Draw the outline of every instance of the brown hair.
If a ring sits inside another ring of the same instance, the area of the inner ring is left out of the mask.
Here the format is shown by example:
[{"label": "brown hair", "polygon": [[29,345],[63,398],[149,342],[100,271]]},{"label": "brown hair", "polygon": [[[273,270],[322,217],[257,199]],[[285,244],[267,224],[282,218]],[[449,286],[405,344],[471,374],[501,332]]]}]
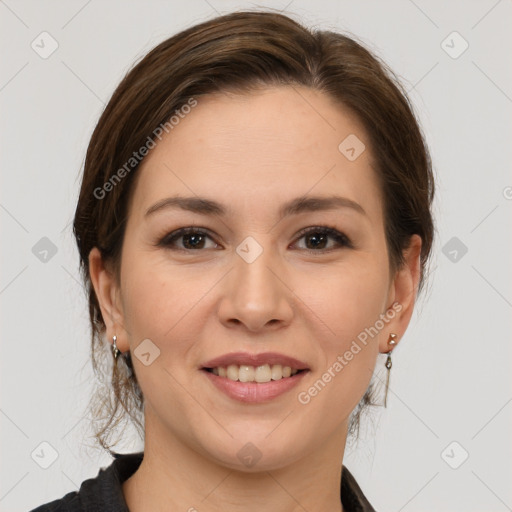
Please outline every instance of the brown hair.
[{"label": "brown hair", "polygon": [[[82,183],[74,221],[74,230],[81,261],[81,268],[88,293],[91,326],[93,368],[101,380],[111,372],[111,380],[99,388],[90,405],[94,420],[104,422],[94,431],[98,442],[109,451],[111,435],[122,419],[130,419],[143,432],[143,397],[135,375],[129,354],[108,371],[103,367],[112,359],[102,338],[105,326],[89,275],[88,257],[92,247],[98,247],[104,259],[112,264],[118,276],[128,203],[134,188],[137,164],[114,183],[111,178],[132,158],[133,152],[144,146],[157,127],[163,124],[192,98],[221,91],[248,92],[257,87],[279,85],[306,86],[325,93],[355,114],[367,131],[375,160],[384,200],[385,226],[391,270],[403,264],[402,252],[408,245],[411,235],[418,234],[422,238],[420,290],[434,234],[431,206],[434,193],[434,182],[429,153],[406,93],[393,73],[380,60],[352,38],[335,32],[309,30],[288,17],[274,12],[247,11],[228,14],[188,28],[158,45],[128,72],[115,91],[96,126],[87,151]],[[349,433],[359,432],[359,416],[368,404],[376,405],[372,383],[351,416]]]}]

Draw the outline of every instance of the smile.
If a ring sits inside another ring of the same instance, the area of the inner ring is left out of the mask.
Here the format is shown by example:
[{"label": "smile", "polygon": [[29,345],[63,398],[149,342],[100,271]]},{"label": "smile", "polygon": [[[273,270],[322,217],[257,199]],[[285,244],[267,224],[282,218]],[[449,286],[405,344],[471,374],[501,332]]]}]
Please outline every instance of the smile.
[{"label": "smile", "polygon": [[233,364],[226,367],[222,366],[205,369],[212,372],[215,375],[227,378],[233,381],[248,382],[266,383],[271,381],[275,381],[295,375],[301,370],[287,366],[276,364],[272,365],[266,364],[258,366],[246,365],[237,365]]},{"label": "smile", "polygon": [[235,400],[248,403],[255,403],[268,402],[289,391],[298,384],[303,377],[311,371],[309,365],[300,360],[288,355],[274,352],[265,352],[257,354],[245,352],[232,352],[214,358],[204,362],[198,369],[206,376],[215,389]]}]

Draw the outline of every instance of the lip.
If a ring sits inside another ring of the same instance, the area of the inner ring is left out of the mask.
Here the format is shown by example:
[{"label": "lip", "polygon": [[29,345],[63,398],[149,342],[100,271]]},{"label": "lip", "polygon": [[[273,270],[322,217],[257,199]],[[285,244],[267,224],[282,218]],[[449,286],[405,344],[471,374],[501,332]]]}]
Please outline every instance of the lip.
[{"label": "lip", "polygon": [[217,389],[221,391],[229,397],[235,400],[246,403],[261,403],[268,402],[289,391],[296,386],[309,371],[308,370],[302,371],[292,376],[265,383],[247,382],[234,381],[226,377],[217,376],[203,368],[201,371]]},{"label": "lip", "polygon": [[202,369],[206,368],[225,367],[232,365],[237,365],[260,366],[265,364],[274,365],[279,364],[283,366],[288,366],[293,369],[302,370],[309,370],[307,364],[295,358],[282,354],[274,352],[266,352],[258,354],[252,354],[245,352],[237,352],[233,353],[225,354],[208,361],[202,365]]}]

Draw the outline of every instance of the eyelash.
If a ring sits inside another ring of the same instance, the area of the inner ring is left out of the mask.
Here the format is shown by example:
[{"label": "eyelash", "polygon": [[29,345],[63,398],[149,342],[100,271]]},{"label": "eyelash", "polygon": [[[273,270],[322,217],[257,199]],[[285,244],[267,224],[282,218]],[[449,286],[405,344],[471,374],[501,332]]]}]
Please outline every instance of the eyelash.
[{"label": "eyelash", "polygon": [[[345,234],[338,231],[337,229],[326,226],[315,226],[313,227],[305,228],[298,233],[297,241],[310,234],[317,234],[326,235],[336,241],[338,247],[327,249],[303,249],[310,253],[327,253],[340,248],[353,248],[353,245],[351,241]],[[169,248],[167,249],[188,252],[196,251],[195,249],[173,248],[172,245],[177,239],[189,234],[195,234],[207,237],[214,241],[211,235],[206,231],[200,228],[192,227],[185,227],[177,230],[165,236],[158,242],[158,246]],[[201,251],[201,249],[197,249],[197,251]]]}]

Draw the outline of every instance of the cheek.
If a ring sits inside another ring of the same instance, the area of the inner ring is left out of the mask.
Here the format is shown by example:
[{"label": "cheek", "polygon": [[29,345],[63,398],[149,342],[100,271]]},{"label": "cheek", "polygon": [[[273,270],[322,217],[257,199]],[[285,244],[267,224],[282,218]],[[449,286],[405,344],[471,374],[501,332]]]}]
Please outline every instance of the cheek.
[{"label": "cheek", "polygon": [[365,318],[351,318],[343,316],[347,321],[340,320],[336,325],[338,336],[323,340],[322,345],[324,364],[315,369],[314,375],[297,389],[296,399],[299,408],[303,409],[306,414],[306,421],[313,423],[320,417],[322,423],[322,427],[328,430],[337,428],[342,422],[346,421],[361,399],[367,389],[373,375],[378,351],[377,337],[373,338],[367,336],[364,342],[360,342],[361,326],[365,324]]},{"label": "cheek", "polygon": [[308,318],[316,323],[317,329],[311,328],[312,332],[317,332],[314,341],[322,355],[320,366],[315,373],[316,380],[301,388],[297,397],[299,403],[330,417],[335,422],[344,419],[335,417],[341,411],[346,411],[347,415],[357,404],[367,388],[373,373],[378,352],[378,338],[385,330],[381,315],[385,312],[388,282],[385,263],[381,265],[367,258],[362,265],[355,265],[346,270],[330,271],[328,276],[308,280],[307,286],[303,286],[302,292],[311,311]]},{"label": "cheek", "polygon": [[[136,355],[132,359],[139,383],[148,402],[155,405],[161,397],[165,397],[165,406],[184,415],[183,404],[183,392],[176,380],[184,382],[183,374],[190,352],[194,347],[193,341],[201,327],[198,323],[190,324],[190,318],[197,319],[197,305],[208,288],[209,276],[204,276],[199,283],[192,283],[179,269],[170,271],[169,267],[164,268],[155,261],[151,262],[141,254],[135,262],[135,257],[130,265],[127,260],[125,279],[123,285],[123,306],[126,329],[131,351]],[[149,339],[156,347],[146,342],[151,360],[147,366],[138,356],[138,348],[142,341]]]},{"label": "cheek", "polygon": [[208,291],[212,289],[219,280],[218,273],[206,271],[191,271],[169,263],[164,257],[152,258],[140,252],[126,259],[124,281],[122,282],[123,306],[125,322],[132,350],[143,340],[149,337],[161,350],[161,362],[167,359],[170,366],[175,366],[178,354],[182,360],[188,351],[193,348],[193,340],[200,331],[207,320],[207,316],[204,312]]},{"label": "cheek", "polygon": [[141,341],[148,338],[157,342],[157,335],[165,321],[164,310],[172,311],[167,304],[161,303],[162,295],[168,295],[167,284],[165,276],[153,263],[152,252],[140,250],[140,242],[128,223],[122,252],[121,269],[121,289],[124,321],[132,352]]},{"label": "cheek", "polygon": [[318,318],[319,323],[324,324],[323,337],[330,348],[327,352],[343,348],[347,342],[372,325],[379,319],[379,315],[384,312],[386,306],[388,278],[385,263],[381,264],[372,258],[358,256],[359,260],[357,264],[349,264],[336,268],[332,267],[321,273],[312,273],[307,279],[301,278],[297,279],[295,289],[298,295],[311,310]]},{"label": "cheek", "polygon": [[[364,254],[358,253],[347,259],[344,263],[327,265],[313,264],[307,267],[288,269],[285,278],[296,297],[290,296],[289,300],[294,301],[300,318],[295,319],[297,323],[309,324],[312,333],[318,335],[317,344],[322,344],[322,353],[331,355],[337,351],[344,351],[347,344],[366,328],[374,324],[385,307],[387,279],[386,268],[387,263],[374,254]],[[162,348],[167,339],[173,339],[173,351],[181,345],[175,336],[183,335],[183,328],[194,318],[192,329],[197,332],[201,324],[212,320],[197,312],[209,313],[205,309],[211,308],[210,301],[215,294],[211,294],[222,273],[217,270],[203,268],[201,272],[192,272],[188,269],[172,266],[163,258],[154,258],[132,250],[123,261],[122,276],[122,289],[125,324],[132,343],[136,345],[145,338],[154,339]]]},{"label": "cheek", "polygon": [[127,330],[132,342],[136,342],[140,337],[153,339],[160,332],[168,321],[169,312],[173,312],[166,300],[164,303],[161,298],[169,296],[166,280],[158,277],[152,270],[138,265],[127,266],[127,277],[123,283],[123,309]]}]

